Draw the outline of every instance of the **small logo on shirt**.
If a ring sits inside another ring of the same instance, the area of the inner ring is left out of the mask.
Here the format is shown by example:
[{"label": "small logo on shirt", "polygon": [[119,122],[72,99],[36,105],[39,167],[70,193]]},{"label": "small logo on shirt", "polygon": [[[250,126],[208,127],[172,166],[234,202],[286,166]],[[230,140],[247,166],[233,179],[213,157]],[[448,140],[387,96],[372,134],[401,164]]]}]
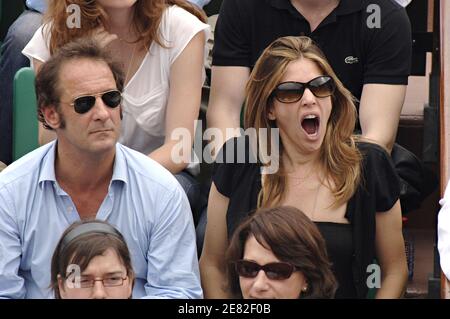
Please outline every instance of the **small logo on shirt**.
[{"label": "small logo on shirt", "polygon": [[345,58],[345,63],[348,64],[354,64],[359,62],[359,59],[357,57],[349,56]]}]

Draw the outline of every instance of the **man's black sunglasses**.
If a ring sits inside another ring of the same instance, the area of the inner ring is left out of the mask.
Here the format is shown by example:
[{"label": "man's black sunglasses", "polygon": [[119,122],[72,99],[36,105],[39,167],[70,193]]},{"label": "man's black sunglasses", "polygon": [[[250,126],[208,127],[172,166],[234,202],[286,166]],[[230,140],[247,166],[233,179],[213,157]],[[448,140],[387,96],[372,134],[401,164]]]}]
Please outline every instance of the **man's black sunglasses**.
[{"label": "man's black sunglasses", "polygon": [[121,104],[122,99],[122,95],[120,91],[116,90],[112,90],[110,91],[104,92],[93,95],[85,95],[77,97],[73,101],[70,105],[73,106],[75,111],[80,114],[83,114],[87,112],[95,105],[97,96],[100,96],[104,104],[110,108],[115,108]]},{"label": "man's black sunglasses", "polygon": [[290,82],[281,82],[274,90],[272,94],[277,100],[283,103],[293,103],[299,101],[302,97],[306,88],[307,88],[317,97],[322,98],[330,96],[334,93],[335,88],[335,84],[332,78],[324,75],[315,78],[306,83],[288,81]]}]

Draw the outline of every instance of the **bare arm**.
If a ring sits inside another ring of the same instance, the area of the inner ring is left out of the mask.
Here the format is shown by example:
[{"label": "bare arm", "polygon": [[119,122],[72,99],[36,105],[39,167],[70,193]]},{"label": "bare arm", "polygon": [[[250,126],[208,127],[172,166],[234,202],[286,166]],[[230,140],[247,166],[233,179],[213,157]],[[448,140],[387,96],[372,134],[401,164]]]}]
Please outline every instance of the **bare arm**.
[{"label": "bare arm", "polygon": [[[148,155],[174,174],[180,172],[188,165],[192,147],[195,129],[194,122],[198,117],[201,99],[202,78],[204,54],[205,35],[202,30],[193,38],[172,65],[170,75],[170,87],[166,117],[166,122],[165,141],[163,145]],[[179,142],[187,146],[183,148],[185,160],[178,164],[172,157],[172,151]],[[175,131],[180,128],[185,132],[189,132],[188,141],[179,141]]]},{"label": "bare arm", "polygon": [[210,299],[223,298],[227,298],[231,297],[224,289],[227,282],[225,266],[225,254],[228,244],[227,232],[226,215],[230,199],[219,193],[214,183],[212,183],[209,197],[207,215],[207,224],[202,254],[200,260],[200,270],[202,286],[205,298]]},{"label": "bare arm", "polygon": [[396,137],[399,120],[406,92],[406,85],[365,84],[362,93],[359,110],[359,118],[363,137],[368,139],[384,147],[391,152]]},{"label": "bare arm", "polygon": [[[249,77],[250,71],[248,67],[234,67],[212,66],[211,89],[207,114],[207,123],[209,128],[217,128],[221,131],[223,138],[222,142],[226,142],[226,128],[231,128],[235,129],[240,127],[240,116],[241,110],[245,97],[245,87]],[[214,141],[214,143],[215,155],[221,147],[220,141]],[[234,136],[228,136],[229,139]]]},{"label": "bare arm", "polygon": [[381,286],[376,295],[376,299],[387,298],[398,298],[402,297],[406,286],[408,269],[407,268],[404,241],[402,233],[402,226],[400,202],[399,199],[389,211],[376,214],[376,248],[377,258],[381,268]]}]

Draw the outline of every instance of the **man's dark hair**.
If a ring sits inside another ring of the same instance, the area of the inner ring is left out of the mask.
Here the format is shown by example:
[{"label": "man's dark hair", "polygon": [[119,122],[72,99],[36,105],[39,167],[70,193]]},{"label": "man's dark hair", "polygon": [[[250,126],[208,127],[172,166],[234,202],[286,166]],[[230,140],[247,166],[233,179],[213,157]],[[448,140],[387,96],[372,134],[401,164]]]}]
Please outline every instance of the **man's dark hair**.
[{"label": "man's dark hair", "polygon": [[118,62],[116,62],[108,51],[100,47],[97,42],[90,38],[80,38],[63,46],[42,65],[37,75],[35,84],[36,88],[39,121],[43,123],[43,125],[46,129],[53,130],[47,125],[42,110],[52,105],[59,107],[61,93],[59,79],[59,74],[61,69],[64,64],[71,60],[86,59],[104,62],[108,65],[114,77],[118,91],[122,92],[124,87],[124,75],[122,67]]}]

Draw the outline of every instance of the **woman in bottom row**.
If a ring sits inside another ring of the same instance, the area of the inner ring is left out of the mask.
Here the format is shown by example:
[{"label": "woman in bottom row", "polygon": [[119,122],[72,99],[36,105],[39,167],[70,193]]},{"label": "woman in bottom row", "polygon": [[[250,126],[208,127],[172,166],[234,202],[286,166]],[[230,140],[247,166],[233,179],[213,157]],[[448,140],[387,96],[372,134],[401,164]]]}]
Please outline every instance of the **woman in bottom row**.
[{"label": "woman in bottom row", "polygon": [[233,297],[275,299],[320,298],[333,298],[336,288],[336,282],[327,256],[325,242],[318,229],[311,220],[296,208],[286,206],[259,210],[238,227],[233,236],[227,252],[229,289]]}]

